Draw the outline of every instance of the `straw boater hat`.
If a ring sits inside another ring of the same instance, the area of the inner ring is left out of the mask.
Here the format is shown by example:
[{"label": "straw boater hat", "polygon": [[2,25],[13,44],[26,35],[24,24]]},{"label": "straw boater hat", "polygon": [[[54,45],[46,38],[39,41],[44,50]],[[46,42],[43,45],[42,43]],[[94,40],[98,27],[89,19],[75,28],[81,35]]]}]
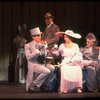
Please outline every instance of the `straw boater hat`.
[{"label": "straw boater hat", "polygon": [[67,35],[74,38],[80,39],[81,37],[81,35],[77,33],[75,33],[71,30],[67,30],[64,32],[58,32],[57,31],[56,36],[61,37],[63,36],[63,34]]},{"label": "straw boater hat", "polygon": [[42,31],[41,33],[39,27],[35,27],[37,28],[34,28],[30,30],[31,36],[38,35],[42,34]]},{"label": "straw boater hat", "polygon": [[51,16],[53,15],[49,12],[47,12],[44,16],[45,19],[50,18],[54,18],[54,16]]},{"label": "straw boater hat", "polygon": [[89,39],[95,41],[96,41],[96,38],[94,34],[92,33],[88,33],[86,37],[85,38],[85,39]]}]

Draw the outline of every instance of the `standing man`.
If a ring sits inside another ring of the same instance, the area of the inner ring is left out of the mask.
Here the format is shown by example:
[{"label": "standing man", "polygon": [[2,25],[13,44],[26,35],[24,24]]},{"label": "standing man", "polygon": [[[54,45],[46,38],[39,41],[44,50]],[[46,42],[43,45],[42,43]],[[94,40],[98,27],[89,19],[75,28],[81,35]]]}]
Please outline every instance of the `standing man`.
[{"label": "standing man", "polygon": [[[44,16],[45,26],[46,24],[44,31],[42,35],[42,43],[46,44],[47,46],[47,58],[46,56],[47,60],[46,58],[46,63],[50,64],[54,64],[53,65],[57,63],[59,59],[58,58],[54,58],[53,54],[52,54],[51,50],[54,46],[54,45],[58,43],[59,39],[59,37],[55,36],[55,33],[61,30],[60,29],[54,22],[53,19],[54,19],[53,15],[49,12],[47,12]],[[52,86],[49,85],[49,82],[53,82],[51,81],[53,80],[55,75],[55,71],[52,71],[49,76],[48,79],[43,83],[47,85],[47,87],[52,87]],[[56,86],[53,85],[53,87],[54,89],[57,85],[56,83]],[[48,88],[47,90],[49,91]],[[57,70],[56,72],[58,72]],[[53,91],[55,90],[51,90]],[[45,85],[44,86],[45,88]]]},{"label": "standing man", "polygon": [[51,49],[54,45],[56,43],[59,41],[59,38],[55,36],[55,33],[61,30],[60,29],[53,21],[53,17],[54,18],[50,12],[47,12],[44,17],[46,26],[44,30],[44,33],[42,35],[42,40],[46,41],[48,45],[48,49]]},{"label": "standing man", "polygon": [[53,21],[53,17],[54,18],[50,12],[47,12],[44,16],[46,26],[44,30],[44,33],[42,35],[42,39],[44,43],[47,43],[48,47],[47,49],[49,50],[48,56],[52,56],[52,53],[50,52],[52,47],[55,45],[53,44],[57,44],[59,40],[59,38],[55,36],[55,33],[61,30],[60,29]]},{"label": "standing man", "polygon": [[[46,64],[46,67],[44,63],[40,63],[38,60],[38,59],[43,53],[45,47],[44,44],[41,44],[41,33],[39,27],[37,27],[30,30],[30,32],[32,37],[32,41],[29,43],[25,44],[25,53],[28,63],[28,70],[26,82],[26,91],[32,90],[33,92],[35,88],[35,87],[40,88],[43,83],[48,76],[49,76],[50,72],[54,70],[55,69],[53,65],[49,64]],[[33,75],[34,73],[38,76],[34,79],[33,80]],[[44,53],[45,55],[45,52]]]}]

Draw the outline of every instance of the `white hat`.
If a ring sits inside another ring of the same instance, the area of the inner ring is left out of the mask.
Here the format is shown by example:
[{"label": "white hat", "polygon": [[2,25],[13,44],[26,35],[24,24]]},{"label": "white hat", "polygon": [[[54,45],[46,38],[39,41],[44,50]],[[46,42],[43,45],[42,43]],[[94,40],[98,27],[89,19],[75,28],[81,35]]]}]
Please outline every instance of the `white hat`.
[{"label": "white hat", "polygon": [[35,35],[39,35],[43,33],[41,32],[40,31],[39,27],[35,27],[37,28],[34,28],[30,30],[31,36]]},{"label": "white hat", "polygon": [[67,35],[74,38],[80,39],[81,37],[81,35],[77,33],[75,33],[71,30],[67,30],[64,32],[58,32],[57,31],[56,36],[61,37],[63,36],[63,34]]}]

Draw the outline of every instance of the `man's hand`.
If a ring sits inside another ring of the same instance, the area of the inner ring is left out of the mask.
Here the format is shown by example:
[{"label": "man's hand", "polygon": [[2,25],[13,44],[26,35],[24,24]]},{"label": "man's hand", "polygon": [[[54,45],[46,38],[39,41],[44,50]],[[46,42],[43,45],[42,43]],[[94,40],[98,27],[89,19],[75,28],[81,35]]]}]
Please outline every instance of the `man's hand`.
[{"label": "man's hand", "polygon": [[40,51],[37,49],[36,50],[36,51],[39,55]]}]

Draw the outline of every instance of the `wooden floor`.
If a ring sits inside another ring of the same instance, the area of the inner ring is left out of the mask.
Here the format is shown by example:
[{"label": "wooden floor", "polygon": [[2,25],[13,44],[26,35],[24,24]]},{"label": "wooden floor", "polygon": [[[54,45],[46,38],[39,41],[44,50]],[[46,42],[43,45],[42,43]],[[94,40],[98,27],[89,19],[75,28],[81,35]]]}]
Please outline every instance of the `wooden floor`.
[{"label": "wooden floor", "polygon": [[0,99],[56,99],[71,98],[94,98],[92,97],[97,98],[99,98],[100,96],[100,92],[96,93],[74,93],[60,94],[55,92],[53,93],[45,93],[41,92],[35,93],[27,93],[25,90],[25,84],[20,84],[16,83],[18,84],[14,83],[0,83]]}]

